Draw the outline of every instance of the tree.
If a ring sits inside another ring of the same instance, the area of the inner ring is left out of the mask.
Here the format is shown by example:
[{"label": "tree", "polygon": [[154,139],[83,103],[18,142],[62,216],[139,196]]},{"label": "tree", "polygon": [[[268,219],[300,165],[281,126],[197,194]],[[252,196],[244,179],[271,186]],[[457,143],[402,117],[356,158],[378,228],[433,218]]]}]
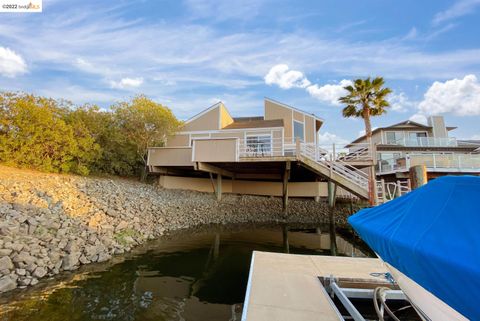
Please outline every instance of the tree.
[{"label": "tree", "polygon": [[0,130],[0,161],[10,164],[28,167],[51,172],[72,172],[84,175],[88,174],[88,165],[98,148],[86,130],[80,126],[73,126],[66,121],[65,116],[69,112],[67,107],[52,99],[25,94],[9,93],[3,93],[0,99],[0,111],[1,115]]},{"label": "tree", "polygon": [[[387,112],[386,108],[390,106],[386,98],[392,92],[390,88],[384,87],[384,79],[381,77],[377,77],[372,80],[369,77],[365,79],[356,79],[353,85],[343,87],[349,92],[346,96],[339,98],[340,102],[346,105],[342,111],[343,117],[359,117],[363,118],[365,127],[365,135],[369,144],[371,144],[372,130],[370,117],[382,115]],[[369,190],[370,202],[373,202],[374,184],[375,177],[373,168],[370,169]]]},{"label": "tree", "polygon": [[138,161],[142,164],[141,179],[145,179],[147,160],[147,149],[151,146],[163,146],[167,137],[175,132],[181,124],[177,119],[169,108],[155,102],[143,95],[135,96],[130,102],[122,102],[112,107],[117,122],[122,131],[130,142],[135,146]]},{"label": "tree", "polygon": [[129,141],[119,126],[114,113],[110,111],[100,109],[98,106],[86,104],[75,109],[70,113],[69,118],[72,123],[80,124],[88,129],[91,136],[99,146],[99,155],[93,161],[90,166],[90,170],[94,173],[98,173],[126,176],[131,176],[137,174],[139,165],[137,161],[135,145]]}]

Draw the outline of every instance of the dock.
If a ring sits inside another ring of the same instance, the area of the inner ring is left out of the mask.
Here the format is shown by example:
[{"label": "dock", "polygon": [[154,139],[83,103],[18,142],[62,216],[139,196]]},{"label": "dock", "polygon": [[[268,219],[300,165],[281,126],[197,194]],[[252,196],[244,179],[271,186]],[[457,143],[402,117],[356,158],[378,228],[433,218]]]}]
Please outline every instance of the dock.
[{"label": "dock", "polygon": [[384,273],[388,271],[379,259],[371,258],[357,258],[311,255],[299,255],[253,251],[242,319],[246,321],[282,321],[292,320],[301,321],[305,320],[338,321],[339,317],[338,312],[329,299],[326,291],[318,277],[328,277],[332,275],[339,278],[352,279],[365,281],[378,282],[379,278],[370,275],[370,273]]}]

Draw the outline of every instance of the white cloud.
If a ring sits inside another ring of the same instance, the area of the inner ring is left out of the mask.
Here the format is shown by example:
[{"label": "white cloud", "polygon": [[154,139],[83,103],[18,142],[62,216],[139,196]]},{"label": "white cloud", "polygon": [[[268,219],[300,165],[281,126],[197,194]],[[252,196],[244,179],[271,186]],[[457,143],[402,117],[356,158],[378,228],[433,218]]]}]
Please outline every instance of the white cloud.
[{"label": "white cloud", "polygon": [[440,23],[460,17],[474,12],[476,6],[480,5],[480,0],[460,0],[446,10],[436,14],[432,22],[434,25],[438,25]]},{"label": "white cloud", "polygon": [[266,84],[270,85],[274,84],[278,85],[281,89],[289,89],[295,87],[300,88],[304,88],[310,85],[310,82],[305,76],[302,72],[294,70],[289,70],[288,65],[284,64],[279,64],[272,67],[264,78]]},{"label": "white cloud", "polygon": [[476,76],[472,74],[466,76],[462,79],[454,79],[443,82],[434,82],[425,93],[423,101],[418,106],[419,112],[426,115],[446,113],[450,112],[456,115],[465,116],[480,115],[480,84]]},{"label": "white cloud", "polygon": [[140,77],[136,78],[130,78],[126,77],[128,78],[123,78],[119,81],[111,81],[110,84],[112,88],[121,89],[136,87],[138,87],[143,84],[143,78]]},{"label": "white cloud", "polygon": [[476,135],[472,135],[470,139],[475,140],[480,140],[480,134],[474,134]]},{"label": "white cloud", "polygon": [[320,100],[328,102],[334,105],[339,105],[338,99],[348,93],[344,88],[345,87],[352,84],[351,80],[347,80],[343,79],[345,80],[341,80],[339,84],[328,84],[321,86],[317,84],[311,85],[306,88],[307,92],[312,96]]},{"label": "white cloud", "polygon": [[317,139],[318,144],[321,146],[326,146],[328,147],[334,143],[336,144],[343,145],[347,144],[349,142],[348,140],[338,136],[335,134],[327,132],[323,132],[325,133],[319,133]]},{"label": "white cloud", "polygon": [[413,115],[409,118],[409,120],[422,124],[427,125],[428,121],[426,116],[422,114],[418,113],[417,113]]},{"label": "white cloud", "polygon": [[27,73],[27,66],[24,60],[21,56],[10,49],[0,46],[0,75],[8,77],[13,77],[19,74]]},{"label": "white cloud", "polygon": [[399,94],[394,93],[390,94],[387,99],[389,101],[391,110],[399,112],[405,112],[413,107],[417,106],[417,102],[412,101],[408,98],[404,92],[397,93]]}]

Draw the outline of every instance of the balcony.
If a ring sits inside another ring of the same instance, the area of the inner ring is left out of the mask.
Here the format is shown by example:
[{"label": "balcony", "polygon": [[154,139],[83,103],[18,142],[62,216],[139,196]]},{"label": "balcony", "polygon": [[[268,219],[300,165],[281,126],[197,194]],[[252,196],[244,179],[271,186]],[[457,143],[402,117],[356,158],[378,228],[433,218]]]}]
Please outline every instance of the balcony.
[{"label": "balcony", "polygon": [[456,138],[450,137],[445,138],[431,137],[425,137],[409,138],[405,137],[394,141],[387,141],[382,138],[382,145],[389,145],[411,147],[456,147],[458,146]]},{"label": "balcony", "polygon": [[463,172],[465,173],[480,172],[480,154],[444,154],[433,153],[429,154],[410,154],[401,157],[383,160],[379,160],[377,166],[377,174],[385,174],[408,171],[413,166],[420,165],[424,165],[427,167],[427,171],[434,172]]}]

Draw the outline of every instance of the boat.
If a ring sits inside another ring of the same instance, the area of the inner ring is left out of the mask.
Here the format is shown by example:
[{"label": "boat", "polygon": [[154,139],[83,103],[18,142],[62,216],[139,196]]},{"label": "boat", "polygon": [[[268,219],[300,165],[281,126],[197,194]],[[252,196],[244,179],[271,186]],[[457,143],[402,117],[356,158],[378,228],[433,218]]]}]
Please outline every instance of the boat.
[{"label": "boat", "polygon": [[445,176],[437,178],[405,195],[379,206],[364,209],[349,218],[349,222],[360,236],[385,263],[398,285],[405,294],[422,319],[439,321],[480,320],[480,177],[464,175],[466,176]]}]

